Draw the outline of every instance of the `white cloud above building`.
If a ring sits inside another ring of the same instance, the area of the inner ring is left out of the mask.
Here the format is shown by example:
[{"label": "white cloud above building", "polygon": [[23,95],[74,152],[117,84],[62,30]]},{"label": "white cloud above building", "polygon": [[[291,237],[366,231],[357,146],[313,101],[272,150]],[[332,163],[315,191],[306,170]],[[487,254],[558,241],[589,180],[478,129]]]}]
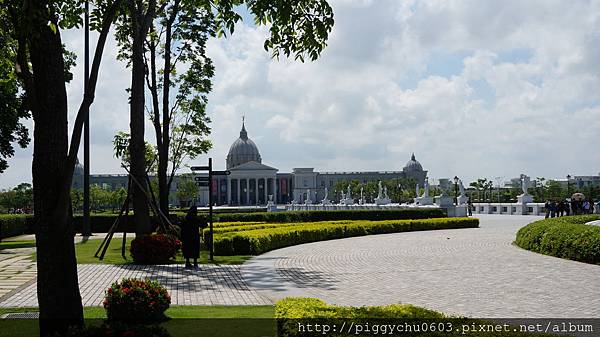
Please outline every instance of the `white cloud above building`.
[{"label": "white cloud above building", "polygon": [[[247,23],[237,25],[235,35],[226,39],[212,39],[207,50],[215,64],[216,72],[208,109],[212,119],[214,149],[210,153],[217,165],[224,167],[228,148],[239,134],[241,116],[245,114],[248,133],[259,147],[264,163],[288,172],[292,167],[314,167],[319,171],[400,170],[413,151],[432,178],[460,176],[466,181],[481,177],[516,176],[520,173],[558,179],[568,174],[596,174],[600,169],[600,158],[593,151],[600,126],[600,5],[600,1],[587,0],[475,1],[444,0],[412,1],[381,0],[371,1],[331,0],[336,22],[327,47],[318,61],[303,63],[285,59],[275,60],[262,48],[268,29]],[[129,86],[130,72],[115,59],[116,46],[110,43],[104,60],[92,116],[92,173],[121,173],[118,161],[112,157],[112,136],[119,130],[127,130],[129,113],[125,89]],[[30,179],[30,150],[18,150],[9,170],[0,177],[0,187],[8,187]],[[81,95],[81,66],[76,69],[76,82],[69,85],[71,117],[79,104]],[[82,32],[66,32],[63,37],[72,50],[81,51]],[[148,126],[147,137],[153,140],[152,131]]]}]

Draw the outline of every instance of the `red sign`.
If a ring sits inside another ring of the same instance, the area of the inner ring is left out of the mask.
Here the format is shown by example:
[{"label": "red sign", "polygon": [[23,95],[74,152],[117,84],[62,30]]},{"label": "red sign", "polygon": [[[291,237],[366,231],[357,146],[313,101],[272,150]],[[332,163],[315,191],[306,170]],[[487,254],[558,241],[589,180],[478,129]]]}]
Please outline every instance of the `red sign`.
[{"label": "red sign", "polygon": [[287,179],[282,179],[280,180],[280,184],[281,194],[283,195],[287,194]]}]

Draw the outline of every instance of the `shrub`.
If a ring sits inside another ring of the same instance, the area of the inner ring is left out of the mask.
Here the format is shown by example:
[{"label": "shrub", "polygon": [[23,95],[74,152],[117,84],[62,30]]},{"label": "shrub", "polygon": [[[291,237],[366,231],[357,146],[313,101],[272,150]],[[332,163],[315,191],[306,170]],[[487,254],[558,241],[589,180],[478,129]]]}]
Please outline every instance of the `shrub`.
[{"label": "shrub", "polygon": [[473,228],[478,226],[480,220],[473,218],[442,218],[438,219],[406,220],[368,221],[340,221],[309,223],[284,224],[271,228],[248,230],[241,228],[237,231],[225,232],[215,236],[214,244],[215,254],[220,255],[257,255],[272,250],[304,243],[366,235],[438,229]]},{"label": "shrub", "polygon": [[106,311],[108,320],[113,321],[141,323],[150,322],[155,322],[164,319],[164,313],[170,306],[171,299],[165,287],[156,282],[151,280],[123,279],[121,283],[117,282],[113,283],[106,293],[103,305]]},{"label": "shrub", "polygon": [[137,237],[131,242],[130,252],[135,263],[140,264],[162,264],[167,263],[174,258],[181,247],[181,242],[175,238],[162,234],[154,234],[152,235]]},{"label": "shrub", "polygon": [[407,209],[375,210],[346,210],[324,211],[297,211],[275,212],[221,214],[218,216],[220,222],[278,222],[282,223],[287,222],[308,222],[319,221],[342,220],[390,220],[413,219],[437,218],[446,216],[443,210],[438,208],[409,208]]},{"label": "shrub", "polygon": [[543,254],[584,262],[596,264],[600,264],[600,226],[595,226],[585,225],[586,222],[600,219],[600,215],[584,215],[580,216],[573,216],[545,219],[534,222],[520,229],[516,236],[515,244],[522,248]]},{"label": "shrub", "polygon": [[[444,337],[450,336],[487,337],[499,337],[554,336],[549,334],[532,334],[513,331],[517,326],[512,327],[509,331],[488,331],[482,332],[477,328],[490,326],[495,327],[500,323],[462,317],[451,317],[438,312],[407,304],[395,304],[380,306],[348,307],[329,305],[320,299],[312,298],[286,298],[276,302],[277,336],[284,337],[315,336],[319,335],[336,336],[374,336],[378,335],[397,336]],[[412,332],[395,329],[407,323],[419,327]],[[330,328],[327,333],[323,333],[323,324]],[[310,332],[307,328],[310,323],[314,329]],[[317,324],[321,324],[321,331],[317,330]],[[360,325],[362,331],[357,330]],[[467,329],[462,329],[465,325]]]},{"label": "shrub", "polygon": [[33,215],[27,214],[4,214],[0,216],[0,239],[10,237],[31,233],[33,233]]}]

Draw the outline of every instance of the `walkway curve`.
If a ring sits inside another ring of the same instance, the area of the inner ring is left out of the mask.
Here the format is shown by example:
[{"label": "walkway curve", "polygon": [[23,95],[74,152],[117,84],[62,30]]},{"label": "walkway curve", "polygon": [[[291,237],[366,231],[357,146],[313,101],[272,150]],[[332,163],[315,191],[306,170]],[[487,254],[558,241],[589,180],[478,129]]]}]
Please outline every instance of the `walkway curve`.
[{"label": "walkway curve", "polygon": [[272,251],[249,260],[242,267],[242,275],[246,283],[260,294],[274,301],[289,296],[317,297],[333,304],[358,306],[408,303],[441,311],[445,313],[476,317],[579,318],[600,317],[600,266],[571,261],[529,252],[512,245],[517,229],[541,217],[501,215],[479,215],[481,228],[414,232],[367,236],[305,244]]}]

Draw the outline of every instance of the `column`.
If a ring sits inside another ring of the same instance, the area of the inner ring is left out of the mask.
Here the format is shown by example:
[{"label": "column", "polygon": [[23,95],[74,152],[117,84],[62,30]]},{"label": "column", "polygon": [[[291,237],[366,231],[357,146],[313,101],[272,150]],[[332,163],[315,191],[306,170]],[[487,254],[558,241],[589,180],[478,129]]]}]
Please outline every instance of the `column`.
[{"label": "column", "polygon": [[250,180],[248,178],[244,179],[246,180],[246,197],[245,204],[247,205],[251,204],[249,202],[249,192],[250,188],[249,184]]},{"label": "column", "polygon": [[266,177],[262,179],[264,179],[264,193],[265,199],[264,197],[265,203],[265,205],[268,201],[268,181]]},{"label": "column", "polygon": [[229,205],[231,205],[231,197],[232,183],[230,178],[228,176],[227,179],[227,200],[226,204]]},{"label": "column", "polygon": [[258,203],[258,185],[259,179],[257,178],[253,179],[255,180],[255,205],[259,204]]},{"label": "column", "polygon": [[241,189],[240,184],[241,186],[241,179],[238,178],[237,181],[237,192],[236,196],[237,200],[237,205],[240,205],[241,199],[240,193]]}]

